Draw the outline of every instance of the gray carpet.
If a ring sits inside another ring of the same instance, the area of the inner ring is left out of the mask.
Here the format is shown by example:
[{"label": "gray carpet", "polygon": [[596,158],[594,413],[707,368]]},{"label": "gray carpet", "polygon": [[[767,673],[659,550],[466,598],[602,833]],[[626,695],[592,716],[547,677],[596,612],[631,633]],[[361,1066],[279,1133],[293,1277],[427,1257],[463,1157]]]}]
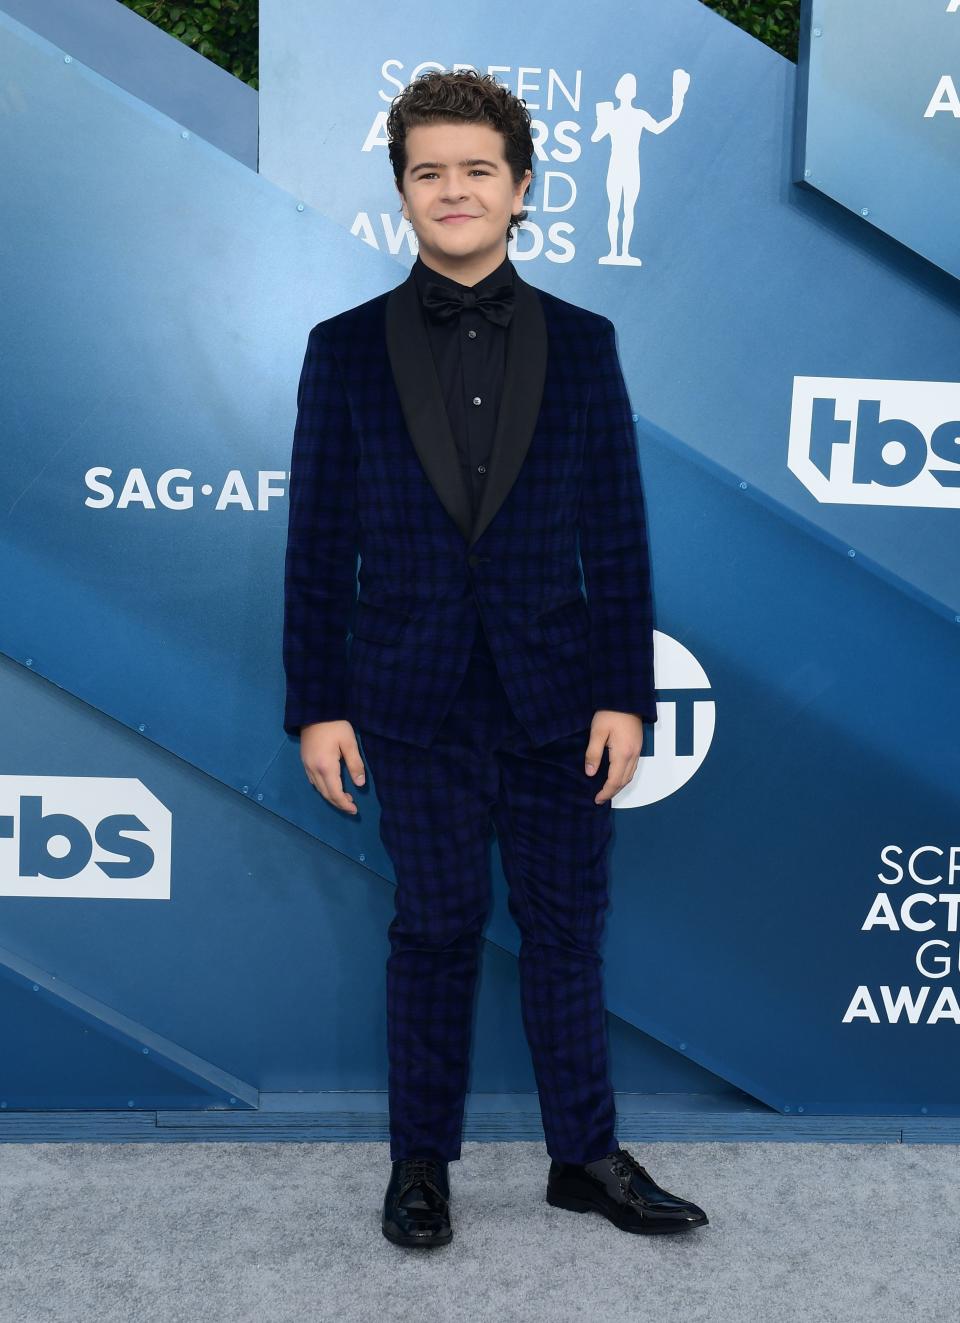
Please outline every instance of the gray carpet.
[{"label": "gray carpet", "polygon": [[674,1237],[643,1237],[624,1234],[599,1215],[554,1210],[543,1201],[548,1160],[542,1143],[464,1143],[461,1161],[450,1164],[453,1243],[433,1250],[400,1249],[383,1238],[378,1220],[390,1164],[386,1143],[170,1143],[0,1144],[0,1320],[4,1323],[196,1323],[302,1323],[303,1319],[392,1323],[438,1318],[491,1323],[498,1320],[690,1323],[694,1320],[819,1323],[954,1322],[960,1238],[960,1158],[953,1144],[625,1143],[661,1185],[705,1207],[711,1225]]}]

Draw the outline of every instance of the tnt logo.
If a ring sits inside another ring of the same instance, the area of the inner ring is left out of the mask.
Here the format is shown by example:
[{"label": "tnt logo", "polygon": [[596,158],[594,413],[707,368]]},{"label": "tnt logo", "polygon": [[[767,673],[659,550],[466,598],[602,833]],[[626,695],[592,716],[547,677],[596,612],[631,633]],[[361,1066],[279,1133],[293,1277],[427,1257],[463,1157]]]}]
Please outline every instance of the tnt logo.
[{"label": "tnt logo", "polygon": [[128,778],[0,776],[0,896],[149,899],[170,899],[171,813],[139,780]]},{"label": "tnt logo", "polygon": [[709,678],[696,656],[674,637],[654,629],[654,679],[657,701],[657,722],[644,728],[643,746],[634,777],[609,801],[614,809],[641,807],[661,800],[676,792],[694,776],[704,762],[712,742],[715,728],[715,701]]},{"label": "tnt logo", "polygon": [[960,382],[944,382],[795,376],[794,382],[787,467],[820,502],[830,503],[942,507],[960,507]]}]

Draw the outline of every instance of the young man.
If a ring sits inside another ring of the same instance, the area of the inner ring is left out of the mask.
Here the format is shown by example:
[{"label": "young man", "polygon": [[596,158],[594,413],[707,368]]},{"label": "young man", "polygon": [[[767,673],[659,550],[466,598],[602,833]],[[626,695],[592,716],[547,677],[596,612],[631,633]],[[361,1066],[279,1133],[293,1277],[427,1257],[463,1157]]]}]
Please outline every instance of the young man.
[{"label": "young man", "polygon": [[662,1189],[615,1138],[615,1104],[608,1073],[599,945],[608,901],[605,856],[612,830],[611,799],[636,773],[645,720],[656,721],[648,550],[634,427],[610,320],[531,286],[512,267],[506,248],[532,178],[533,147],[527,107],[491,77],[469,71],[425,73],[395,98],[388,120],[389,151],[403,211],[418,239],[419,256],[401,285],[312,328],[302,369],[291,469],[284,622],[285,730],[298,735],[309,781],[334,807],[358,811],[341,780],[341,758],[355,786],[365,781],[358,736],[375,781],[383,840],[397,876],[387,975],[391,1172],[383,1205],[382,1230],[397,1245],[432,1246],[451,1242],[448,1163],[459,1158],[479,950],[490,901],[489,842],[494,826],[521,941],[519,964],[523,1023],[532,1055],[548,1153],[547,1200],[560,1208],[599,1211],[626,1232],[670,1232],[706,1224],[703,1209]]}]

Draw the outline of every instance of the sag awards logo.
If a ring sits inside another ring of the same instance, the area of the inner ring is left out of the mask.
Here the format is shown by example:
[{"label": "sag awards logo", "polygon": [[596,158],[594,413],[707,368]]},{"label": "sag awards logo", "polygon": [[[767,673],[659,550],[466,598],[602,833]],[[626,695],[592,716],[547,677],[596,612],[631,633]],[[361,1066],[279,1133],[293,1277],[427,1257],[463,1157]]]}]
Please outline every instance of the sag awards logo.
[{"label": "sag awards logo", "polygon": [[171,812],[137,778],[34,776],[0,775],[0,896],[10,896],[170,900],[171,846]]},{"label": "sag awards logo", "polygon": [[903,984],[898,989],[884,983],[875,989],[864,983],[857,987],[843,1017],[843,1024],[863,1019],[872,1024],[934,1024],[942,1020],[960,1024],[960,1009],[956,984],[960,975],[958,952],[958,908],[960,904],[960,846],[942,847],[928,843],[915,848],[903,864],[904,848],[893,844],[884,846],[879,855],[886,868],[875,875],[884,888],[875,895],[860,929],[865,932],[921,934],[943,933],[948,935],[915,937],[914,964],[923,982],[915,989]]},{"label": "sag awards logo", "polygon": [[[944,73],[939,76],[936,86],[923,113],[923,118],[931,119],[942,112],[956,119],[960,119],[960,96],[955,79],[950,73]],[[960,0],[948,0],[944,14],[960,14]],[[945,48],[949,49],[949,42]]]},{"label": "sag awards logo", "polygon": [[960,382],[897,380],[796,376],[794,380],[787,467],[820,503],[833,503],[952,508],[960,507]]},{"label": "sag awards logo", "polygon": [[[582,70],[576,69],[572,89],[553,68],[543,72],[544,85],[532,83],[530,75],[541,72],[521,68],[513,91],[524,99],[531,114],[531,131],[534,143],[534,186],[528,193],[528,218],[519,228],[524,237],[522,252],[515,237],[510,244],[511,260],[529,260],[541,255],[558,264],[574,259],[576,226],[573,218],[578,196],[576,175],[570,171],[582,158]],[[623,73],[614,86],[615,99],[592,103],[593,123],[590,144],[607,143],[608,156],[605,185],[608,212],[605,224],[611,247],[597,259],[600,264],[640,267],[642,259],[630,250],[636,204],[639,196],[641,140],[644,130],[659,136],[680,118],[691,78],[684,69],[673,70],[671,114],[659,119],[649,109],[634,104],[639,92],[634,74]],[[368,212],[358,213],[350,231],[372,246],[396,256],[403,247],[413,252],[413,229],[405,219],[381,214],[382,235]],[[391,100],[407,83],[400,60],[386,60],[380,68],[386,86],[377,93],[387,108],[377,111],[361,150],[387,149],[386,122]],[[441,65],[425,62],[411,69],[409,81],[427,69],[442,69]],[[454,63],[453,70],[473,67]],[[658,89],[648,89],[652,98]]]},{"label": "sag awards logo", "polygon": [[285,497],[288,474],[285,470],[257,470],[249,481],[240,470],[231,469],[216,483],[195,481],[191,469],[173,468],[161,471],[153,482],[140,466],[118,474],[108,467],[96,466],[85,471],[85,484],[90,494],[83,503],[91,509],[126,509],[133,506],[145,509],[193,510],[197,495],[207,498],[205,503],[217,511],[235,508],[248,512],[269,510],[272,501]]},{"label": "sag awards logo", "polygon": [[637,808],[659,801],[676,792],[693,777],[704,761],[711,745],[715,727],[715,702],[708,677],[697,658],[677,640],[654,629],[654,667],[657,696],[657,722],[644,728],[643,746],[636,773],[630,782],[610,800],[613,808]]}]

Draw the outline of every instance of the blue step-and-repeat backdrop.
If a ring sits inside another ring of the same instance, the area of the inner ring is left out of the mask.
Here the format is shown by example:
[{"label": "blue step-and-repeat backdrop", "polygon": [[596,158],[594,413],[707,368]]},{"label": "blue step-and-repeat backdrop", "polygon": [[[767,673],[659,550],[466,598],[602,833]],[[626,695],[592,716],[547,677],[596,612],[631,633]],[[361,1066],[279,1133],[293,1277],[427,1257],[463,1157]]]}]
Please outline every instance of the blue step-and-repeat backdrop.
[{"label": "blue step-and-repeat backdrop", "polygon": [[[551,4],[543,15],[497,0],[482,7],[317,6],[306,0],[261,0],[259,170],[53,40],[0,0],[0,437],[0,1109],[255,1108],[264,1093],[386,1089],[384,981],[393,876],[379,837],[375,785],[359,793],[356,818],[335,811],[311,788],[283,724],[281,637],[287,482],[299,371],[311,326],[402,281],[417,252],[390,174],[384,124],[391,100],[419,70],[467,65],[493,73],[526,101],[534,120],[535,182],[509,255],[530,283],[613,318],[634,413],[648,509],[655,596],[658,711],[633,782],[617,796],[604,962],[615,1087],[622,1092],[747,1095],[783,1113],[960,1115],[960,698],[960,239],[960,2],[944,0],[809,0],[797,67],[694,0]],[[471,1090],[499,1094],[535,1090],[520,1018],[514,929],[496,848],[491,849],[494,895],[478,1004]]]}]

